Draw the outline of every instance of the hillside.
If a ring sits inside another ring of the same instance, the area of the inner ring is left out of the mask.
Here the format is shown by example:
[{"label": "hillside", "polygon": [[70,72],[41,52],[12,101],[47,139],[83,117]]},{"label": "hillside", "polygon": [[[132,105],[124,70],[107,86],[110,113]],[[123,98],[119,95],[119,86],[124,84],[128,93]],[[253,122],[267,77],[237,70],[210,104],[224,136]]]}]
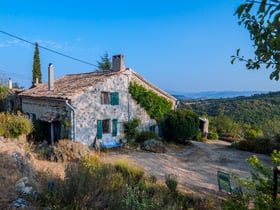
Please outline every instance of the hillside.
[{"label": "hillside", "polygon": [[252,96],[244,96],[232,98],[214,99],[200,100],[196,101],[192,100],[187,100],[181,101],[181,107],[193,110],[199,114],[206,113],[211,116],[225,115],[231,117],[235,121],[240,123],[244,123],[252,125],[257,125],[261,126],[268,122],[276,122],[280,121],[280,92],[269,92],[271,93],[260,94],[256,94]]}]

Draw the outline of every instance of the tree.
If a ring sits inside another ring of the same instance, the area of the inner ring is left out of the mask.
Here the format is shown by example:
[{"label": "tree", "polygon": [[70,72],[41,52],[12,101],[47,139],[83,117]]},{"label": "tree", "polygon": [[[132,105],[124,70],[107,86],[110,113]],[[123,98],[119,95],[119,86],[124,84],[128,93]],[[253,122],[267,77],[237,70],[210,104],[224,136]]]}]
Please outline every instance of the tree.
[{"label": "tree", "polygon": [[98,69],[96,70],[102,71],[106,71],[111,70],[112,66],[111,61],[110,61],[108,53],[107,52],[101,57],[101,61],[97,61],[97,67]]},{"label": "tree", "polygon": [[41,83],[42,83],[42,78],[41,69],[39,53],[38,44],[36,41],[35,46],[35,48],[33,64],[32,77],[32,84],[33,86],[36,82],[36,78],[38,78],[38,82]]},{"label": "tree", "polygon": [[263,66],[267,69],[272,69],[272,73],[270,75],[270,79],[279,80],[280,64],[280,26],[279,28],[280,20],[280,0],[262,0],[258,1],[252,0],[248,0],[239,6],[235,13],[239,20],[239,25],[243,24],[245,28],[249,31],[250,35],[250,39],[253,41],[253,45],[255,57],[253,58],[245,58],[244,56],[240,56],[240,49],[238,49],[235,56],[232,56],[232,64],[237,59],[246,63],[247,70],[248,69],[256,70],[259,69]]}]

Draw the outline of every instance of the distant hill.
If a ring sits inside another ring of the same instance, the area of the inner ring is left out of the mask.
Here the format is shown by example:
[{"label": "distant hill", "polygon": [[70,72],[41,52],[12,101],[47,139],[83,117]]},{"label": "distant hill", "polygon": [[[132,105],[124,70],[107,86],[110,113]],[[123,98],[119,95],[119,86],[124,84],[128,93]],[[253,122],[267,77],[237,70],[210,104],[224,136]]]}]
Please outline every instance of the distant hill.
[{"label": "distant hill", "polygon": [[241,96],[251,96],[255,94],[269,93],[267,92],[269,91],[212,91],[194,92],[182,92],[170,91],[166,91],[168,92],[172,95],[179,100],[193,100],[210,99],[229,98],[231,98]]},{"label": "distant hill", "polygon": [[194,111],[199,114],[206,113],[210,116],[214,116],[223,115],[229,116],[237,122],[260,126],[272,121],[275,125],[275,122],[280,122],[280,92],[270,92],[268,93],[255,94],[251,96],[242,96],[231,98],[212,99],[200,100],[181,100],[181,106],[185,108],[190,109]]}]

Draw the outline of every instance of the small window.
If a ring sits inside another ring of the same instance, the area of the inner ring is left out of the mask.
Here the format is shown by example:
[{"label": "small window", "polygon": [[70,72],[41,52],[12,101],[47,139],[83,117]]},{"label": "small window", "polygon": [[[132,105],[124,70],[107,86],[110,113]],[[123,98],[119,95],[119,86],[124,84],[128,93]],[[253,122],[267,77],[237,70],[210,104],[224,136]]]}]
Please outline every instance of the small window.
[{"label": "small window", "polygon": [[110,104],[110,93],[108,92],[101,92],[101,104]]},{"label": "small window", "polygon": [[104,119],[106,120],[102,120],[102,133],[105,134],[110,133],[110,120],[108,119]]},{"label": "small window", "polygon": [[101,92],[101,104],[108,104],[115,105],[119,105],[119,93],[117,92]]}]

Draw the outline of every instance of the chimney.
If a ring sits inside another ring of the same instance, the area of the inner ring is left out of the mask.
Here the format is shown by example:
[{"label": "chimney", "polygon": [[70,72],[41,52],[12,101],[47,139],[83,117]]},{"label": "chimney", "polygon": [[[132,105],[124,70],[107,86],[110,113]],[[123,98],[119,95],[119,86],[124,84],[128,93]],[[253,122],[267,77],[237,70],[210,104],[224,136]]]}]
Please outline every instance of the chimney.
[{"label": "chimney", "polygon": [[124,59],[124,55],[114,55],[112,59],[113,60],[112,63],[112,70],[115,71],[120,71],[124,69],[125,69]]},{"label": "chimney", "polygon": [[11,78],[9,78],[8,83],[9,90],[10,89],[14,88],[13,87]]},{"label": "chimney", "polygon": [[54,90],[54,68],[51,62],[48,67],[48,89],[49,91]]}]

